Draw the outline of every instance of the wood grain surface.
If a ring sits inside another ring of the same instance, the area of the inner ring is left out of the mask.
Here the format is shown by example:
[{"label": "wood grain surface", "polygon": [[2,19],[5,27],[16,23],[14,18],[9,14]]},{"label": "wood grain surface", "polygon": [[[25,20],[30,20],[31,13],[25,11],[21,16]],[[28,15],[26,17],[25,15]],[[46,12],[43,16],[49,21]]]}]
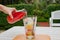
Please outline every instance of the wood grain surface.
[{"label": "wood grain surface", "polygon": [[[49,35],[41,34],[39,35],[35,35],[35,39],[32,40],[50,40],[50,36]],[[14,40],[27,40],[25,35],[21,34],[23,35],[17,35],[17,36],[12,39]]]}]

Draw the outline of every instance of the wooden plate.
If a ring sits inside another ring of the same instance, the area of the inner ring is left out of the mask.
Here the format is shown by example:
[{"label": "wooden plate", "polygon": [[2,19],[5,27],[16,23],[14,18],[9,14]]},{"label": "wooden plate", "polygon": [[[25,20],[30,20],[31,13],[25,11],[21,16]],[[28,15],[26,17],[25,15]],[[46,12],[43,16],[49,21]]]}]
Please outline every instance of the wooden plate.
[{"label": "wooden plate", "polygon": [[[42,34],[38,35],[35,35],[35,39],[33,40],[50,40],[50,36]],[[27,40],[25,36],[26,35],[21,34],[23,35],[17,35],[17,36],[12,39],[14,40]]]}]

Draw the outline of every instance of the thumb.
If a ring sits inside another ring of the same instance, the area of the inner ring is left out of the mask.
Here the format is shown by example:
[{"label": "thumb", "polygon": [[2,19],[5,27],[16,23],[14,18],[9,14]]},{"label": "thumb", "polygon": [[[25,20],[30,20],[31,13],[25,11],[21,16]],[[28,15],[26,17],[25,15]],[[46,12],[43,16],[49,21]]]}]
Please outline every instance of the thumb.
[{"label": "thumb", "polygon": [[9,12],[9,16],[13,19],[13,15],[10,13]]}]

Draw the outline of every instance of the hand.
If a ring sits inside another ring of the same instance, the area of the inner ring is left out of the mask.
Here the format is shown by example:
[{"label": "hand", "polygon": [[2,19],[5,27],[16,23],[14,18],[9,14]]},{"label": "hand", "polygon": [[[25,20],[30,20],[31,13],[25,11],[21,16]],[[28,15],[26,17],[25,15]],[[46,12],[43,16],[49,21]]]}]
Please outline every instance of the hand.
[{"label": "hand", "polygon": [[3,12],[6,14],[7,14],[12,18],[13,18],[12,13],[12,11],[16,11],[16,9],[14,8],[7,7],[5,11]]},{"label": "hand", "polygon": [[7,7],[3,5],[0,4],[0,11],[5,12],[3,13],[7,14],[11,16],[11,18],[13,18],[12,13],[12,11],[16,11],[16,9],[15,8]]}]

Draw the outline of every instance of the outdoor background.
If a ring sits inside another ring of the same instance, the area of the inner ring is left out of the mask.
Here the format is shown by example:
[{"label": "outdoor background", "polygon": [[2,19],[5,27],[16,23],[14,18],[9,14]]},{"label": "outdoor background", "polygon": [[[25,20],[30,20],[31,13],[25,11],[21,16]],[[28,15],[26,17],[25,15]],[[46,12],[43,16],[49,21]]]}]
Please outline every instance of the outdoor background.
[{"label": "outdoor background", "polygon": [[[49,19],[51,16],[51,12],[56,10],[60,10],[60,0],[0,0],[0,4],[2,4],[9,7],[14,7],[18,10],[20,10],[24,8],[27,10],[29,16],[30,15],[36,15],[37,17],[37,27],[38,25],[39,27],[38,22],[48,22],[49,24]],[[0,11],[0,30],[6,30],[14,26],[23,26],[23,20],[19,20],[21,21],[14,23],[16,24],[9,24],[6,19],[7,15]],[[59,22],[60,20],[59,21],[55,21],[55,22]]]}]

